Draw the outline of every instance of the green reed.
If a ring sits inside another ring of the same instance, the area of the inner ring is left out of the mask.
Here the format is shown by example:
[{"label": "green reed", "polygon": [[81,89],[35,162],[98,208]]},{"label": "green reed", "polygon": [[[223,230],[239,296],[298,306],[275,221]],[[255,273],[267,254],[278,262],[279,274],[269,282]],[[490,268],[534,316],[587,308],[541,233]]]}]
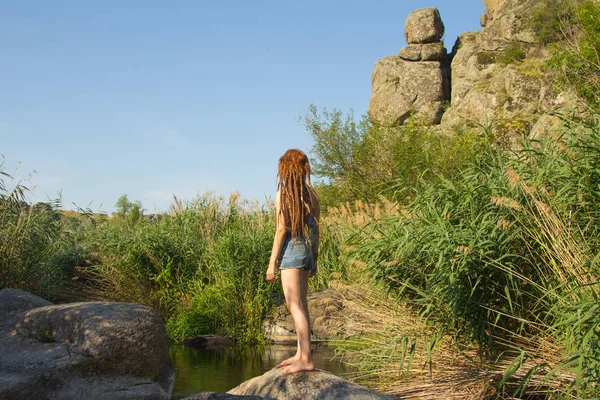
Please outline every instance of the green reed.
[{"label": "green reed", "polygon": [[598,296],[599,259],[600,177],[600,125],[566,119],[564,133],[557,138],[524,142],[518,151],[500,151],[491,148],[477,156],[471,165],[451,180],[440,177],[430,186],[416,193],[404,214],[382,218],[371,223],[351,237],[351,257],[364,265],[376,282],[412,301],[424,316],[451,330],[464,344],[473,341],[479,344],[481,359],[496,360],[501,364],[510,359],[519,359],[498,382],[501,394],[513,396],[526,396],[538,391],[557,397],[598,395],[598,347],[600,318]]}]

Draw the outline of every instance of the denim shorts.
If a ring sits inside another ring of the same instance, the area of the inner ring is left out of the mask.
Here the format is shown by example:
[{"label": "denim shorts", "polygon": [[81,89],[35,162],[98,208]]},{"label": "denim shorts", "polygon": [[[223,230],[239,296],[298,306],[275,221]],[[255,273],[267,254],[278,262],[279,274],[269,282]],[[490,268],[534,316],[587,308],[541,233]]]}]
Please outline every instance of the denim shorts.
[{"label": "denim shorts", "polygon": [[309,272],[314,268],[314,264],[312,250],[310,243],[303,237],[293,238],[290,236],[286,236],[278,260],[279,269],[283,269],[306,268]]}]

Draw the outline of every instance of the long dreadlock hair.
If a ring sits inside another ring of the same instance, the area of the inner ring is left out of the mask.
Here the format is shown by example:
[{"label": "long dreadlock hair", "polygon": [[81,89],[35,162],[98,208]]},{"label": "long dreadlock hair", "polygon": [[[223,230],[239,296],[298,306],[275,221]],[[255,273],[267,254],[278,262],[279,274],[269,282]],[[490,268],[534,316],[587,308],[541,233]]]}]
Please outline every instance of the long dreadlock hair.
[{"label": "long dreadlock hair", "polygon": [[277,187],[280,192],[280,196],[281,208],[288,225],[286,228],[290,230],[292,237],[299,237],[304,236],[307,216],[311,211],[311,196],[309,192],[310,178],[310,167],[308,157],[300,149],[290,149],[285,152],[283,156],[279,159],[277,176],[278,182]]}]

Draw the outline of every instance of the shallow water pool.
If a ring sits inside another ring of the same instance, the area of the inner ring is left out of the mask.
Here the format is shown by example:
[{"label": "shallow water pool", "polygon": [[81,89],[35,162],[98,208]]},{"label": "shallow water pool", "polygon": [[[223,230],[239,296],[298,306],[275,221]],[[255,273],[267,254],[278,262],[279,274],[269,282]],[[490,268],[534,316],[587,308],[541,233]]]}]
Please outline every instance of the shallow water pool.
[{"label": "shallow water pool", "polygon": [[[276,366],[279,362],[294,355],[296,351],[296,346],[274,345],[269,345],[246,348],[232,347],[213,349],[195,349],[179,344],[171,345],[170,352],[171,359],[175,370],[175,381],[172,399],[181,399],[201,391],[225,392],[237,386],[247,380],[260,375]],[[313,358],[316,368],[329,371],[339,376],[343,376],[354,371],[343,363],[335,355],[334,351],[323,345],[313,347]]]}]

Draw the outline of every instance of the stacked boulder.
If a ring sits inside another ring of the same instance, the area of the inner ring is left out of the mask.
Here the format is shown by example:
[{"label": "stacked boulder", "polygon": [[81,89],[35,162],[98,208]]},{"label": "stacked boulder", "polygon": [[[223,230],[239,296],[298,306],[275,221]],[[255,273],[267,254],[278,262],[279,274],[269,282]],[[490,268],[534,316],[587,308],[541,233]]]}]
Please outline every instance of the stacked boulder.
[{"label": "stacked boulder", "polygon": [[385,125],[401,124],[411,117],[416,117],[422,122],[428,124],[438,124],[441,120],[445,103],[450,97],[449,67],[447,62],[446,51],[441,40],[444,33],[444,26],[437,8],[426,8],[415,11],[408,16],[405,26],[405,36],[408,46],[400,50],[398,55],[383,58],[376,63],[372,76],[372,85],[373,89],[369,106],[369,114],[372,121]]}]

